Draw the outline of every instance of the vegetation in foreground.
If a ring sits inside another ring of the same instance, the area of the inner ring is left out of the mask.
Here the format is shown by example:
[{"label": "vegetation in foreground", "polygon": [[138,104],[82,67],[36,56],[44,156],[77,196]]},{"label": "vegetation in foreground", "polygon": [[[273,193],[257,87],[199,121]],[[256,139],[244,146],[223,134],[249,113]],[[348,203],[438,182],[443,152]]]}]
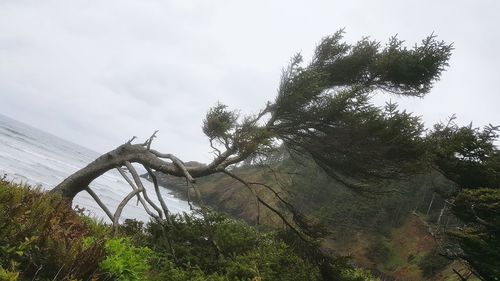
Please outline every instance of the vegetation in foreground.
[{"label": "vegetation in foreground", "polygon": [[[150,148],[155,134],[143,143],[132,143],[134,138],[86,166],[57,185],[51,192],[70,200],[80,192],[87,191],[99,203],[98,198],[87,185],[107,170],[126,166],[138,186],[122,201],[147,195],[131,162],[143,164],[151,177],[155,177],[153,171],[185,178],[199,195],[194,179],[222,172],[250,188],[258,183],[247,182],[232,171],[236,164],[257,159],[268,154],[283,144],[289,152],[307,156],[332,179],[359,193],[370,191],[368,187],[380,187],[389,179],[396,179],[417,173],[438,172],[456,184],[459,190],[453,194],[440,194],[446,203],[439,215],[438,226],[445,209],[449,209],[464,225],[454,233],[438,230],[434,234],[446,236],[442,241],[446,256],[467,263],[473,273],[483,280],[498,280],[498,188],[500,184],[500,153],[494,144],[500,127],[489,125],[483,129],[457,126],[452,119],[447,124],[438,124],[428,132],[419,117],[398,109],[394,103],[379,108],[372,103],[373,95],[384,92],[402,96],[425,97],[448,64],[452,46],[430,36],[410,50],[395,36],[384,46],[366,37],[352,45],[342,42],[343,32],[339,32],[320,41],[309,64],[304,64],[301,55],[293,57],[289,66],[284,70],[276,99],[269,103],[256,115],[241,116],[219,103],[208,111],[203,127],[216,156],[209,165],[198,167],[186,167],[182,161],[171,154],[165,154]],[[68,203],[57,197],[31,193],[25,197],[21,194],[4,198],[2,241],[2,273],[6,278],[59,279],[96,279],[135,280],[139,279],[202,280],[315,280],[321,277],[326,280],[365,279],[341,259],[335,259],[321,253],[314,243],[298,243],[289,235],[281,233],[261,233],[223,217],[203,213],[204,220],[196,216],[170,217],[163,221],[159,219],[145,227],[135,224],[126,224],[118,236],[109,234],[108,227],[87,221],[65,207]],[[385,258],[385,247],[371,247],[372,259]],[[117,230],[120,212],[106,212]],[[254,192],[256,205],[271,206]],[[304,227],[304,232],[313,240],[317,232]],[[418,263],[432,274],[435,270],[434,266]],[[276,210],[277,215],[292,229],[292,225]],[[160,208],[150,203],[158,212],[158,217],[163,217]],[[490,255],[485,259],[482,255],[485,251]],[[432,208],[432,198],[426,213]],[[327,214],[335,210],[323,209]],[[374,246],[385,245],[375,241]],[[398,217],[391,223],[399,223]],[[229,224],[231,231],[224,230]],[[434,259],[432,254],[425,259]]]},{"label": "vegetation in foreground", "polygon": [[[168,224],[163,221],[150,222],[145,226],[136,221],[125,221],[117,235],[112,235],[111,227],[75,212],[60,197],[44,193],[38,190],[0,180],[0,280],[201,280],[321,280],[319,269],[315,262],[302,255],[297,245],[285,243],[287,234],[275,232],[260,232],[240,221],[236,221],[215,213],[204,219],[194,215],[170,216]],[[334,259],[339,280],[376,280],[368,272],[350,267],[345,259]]]}]

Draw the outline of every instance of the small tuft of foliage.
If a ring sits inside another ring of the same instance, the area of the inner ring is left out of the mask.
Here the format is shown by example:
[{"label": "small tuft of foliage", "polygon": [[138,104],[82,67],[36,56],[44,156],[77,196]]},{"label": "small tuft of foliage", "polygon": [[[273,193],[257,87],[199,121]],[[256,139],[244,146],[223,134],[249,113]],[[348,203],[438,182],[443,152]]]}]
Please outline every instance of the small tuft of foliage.
[{"label": "small tuft of foliage", "polygon": [[10,271],[5,269],[0,266],[0,281],[15,281],[19,280],[19,272],[15,271]]},{"label": "small tuft of foliage", "polygon": [[342,281],[380,281],[380,279],[373,277],[373,275],[368,271],[360,269],[347,269],[343,271],[341,277]]},{"label": "small tuft of foliage", "polygon": [[232,129],[236,126],[237,114],[227,109],[227,105],[218,102],[215,106],[211,108],[207,114],[205,119],[203,122],[203,132],[212,140],[218,139],[219,140],[223,140],[228,138]]}]

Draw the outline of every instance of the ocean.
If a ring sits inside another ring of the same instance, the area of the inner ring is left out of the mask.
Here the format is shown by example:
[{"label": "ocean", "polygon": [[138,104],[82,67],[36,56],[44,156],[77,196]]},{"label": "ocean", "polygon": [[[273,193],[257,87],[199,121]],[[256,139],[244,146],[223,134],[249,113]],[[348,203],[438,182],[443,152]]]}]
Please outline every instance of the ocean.
[{"label": "ocean", "polygon": [[[18,183],[26,183],[33,186],[38,186],[45,190],[49,190],[59,183],[65,178],[88,164],[101,155],[99,153],[78,145],[0,114],[0,176],[5,175],[8,179]],[[90,187],[101,199],[113,213],[121,200],[130,192],[131,188],[128,184],[116,170],[111,170],[91,183]],[[73,206],[84,207],[87,215],[109,222],[107,216],[87,193],[83,191],[76,196],[73,202]],[[161,192],[170,212],[175,213],[189,212],[189,206],[186,201],[176,198],[168,188],[162,187]],[[144,221],[149,221],[149,217],[141,206],[136,204],[137,199],[131,199],[123,211],[121,221],[127,218],[133,218]],[[155,198],[154,185],[147,180],[143,180],[144,185],[152,200],[159,204]]]}]

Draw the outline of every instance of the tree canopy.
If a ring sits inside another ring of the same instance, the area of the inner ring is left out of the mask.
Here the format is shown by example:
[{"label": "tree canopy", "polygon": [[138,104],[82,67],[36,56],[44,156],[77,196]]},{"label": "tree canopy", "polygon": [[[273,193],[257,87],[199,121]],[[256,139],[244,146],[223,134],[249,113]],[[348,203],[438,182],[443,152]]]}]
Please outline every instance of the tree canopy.
[{"label": "tree canopy", "polygon": [[472,126],[472,123],[466,126],[460,126],[455,123],[455,117],[451,117],[449,122],[436,124],[427,137],[428,146],[432,154],[432,159],[435,166],[440,172],[458,185],[458,192],[452,196],[446,196],[451,207],[451,212],[463,222],[463,227],[446,232],[444,236],[459,246],[446,249],[448,257],[463,259],[470,265],[473,272],[482,280],[499,280],[500,272],[500,215],[500,151],[495,143],[498,139],[500,126],[487,125],[482,129]]},{"label": "tree canopy", "polygon": [[[413,168],[422,159],[424,127],[419,117],[397,109],[397,105],[389,103],[385,108],[379,108],[370,101],[373,96],[382,92],[405,96],[422,97],[426,95],[447,65],[452,49],[452,45],[437,40],[433,34],[412,48],[405,47],[403,41],[393,37],[385,45],[366,37],[352,45],[342,41],[344,32],[340,30],[333,35],[323,38],[317,47],[310,63],[305,66],[301,54],[295,55],[288,66],[283,71],[277,97],[257,115],[238,119],[236,115],[220,104],[210,110],[204,122],[204,132],[211,140],[216,140],[226,148],[235,150],[237,154],[247,156],[263,153],[271,144],[284,143],[287,149],[309,155],[333,178],[353,187],[360,187],[360,182],[381,178],[393,177],[406,169]],[[267,120],[262,126],[257,122],[265,116]]]}]

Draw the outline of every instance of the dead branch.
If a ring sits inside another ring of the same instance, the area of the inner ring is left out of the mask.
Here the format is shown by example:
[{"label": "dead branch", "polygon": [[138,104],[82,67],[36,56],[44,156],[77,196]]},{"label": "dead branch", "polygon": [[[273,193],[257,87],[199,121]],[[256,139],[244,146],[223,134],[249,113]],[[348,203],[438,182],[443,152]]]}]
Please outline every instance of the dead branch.
[{"label": "dead branch", "polygon": [[127,144],[131,144],[137,137],[135,136],[134,135],[131,139],[126,142]]},{"label": "dead branch", "polygon": [[256,219],[256,225],[259,225],[260,223],[260,208],[259,197],[256,191],[252,188],[250,184],[241,178],[230,172],[226,170],[224,170],[223,173],[239,181],[244,184],[247,189],[251,192],[255,199],[256,208],[257,212]]},{"label": "dead branch", "polygon": [[161,153],[155,150],[150,150],[153,154],[160,158],[164,158],[169,159],[174,163],[177,168],[181,170],[183,175],[190,183],[194,183],[196,181],[195,180],[191,175],[184,164],[180,159],[175,156],[171,154],[167,154]]},{"label": "dead branch", "polygon": [[155,217],[155,216],[158,217],[153,213],[152,213],[144,200],[140,194],[142,190],[138,187],[132,182],[121,168],[117,168],[118,170],[124,178],[130,185],[135,192],[137,190],[138,192],[136,193],[137,201],[140,202],[143,207],[148,215]]},{"label": "dead branch", "polygon": [[138,193],[141,191],[139,189],[135,189],[126,196],[120,203],[117,208],[113,217],[113,230],[115,234],[117,233],[119,224],[119,219],[123,210],[123,209],[129,201],[131,199]]},{"label": "dead branch", "polygon": [[106,214],[111,221],[114,221],[114,217],[113,215],[107,207],[100,199],[96,193],[87,186],[85,189],[89,194],[101,208]]},{"label": "dead branch", "polygon": [[169,210],[160,192],[160,191],[157,178],[153,171],[148,167],[147,166],[143,166],[146,170],[151,178],[154,185],[155,190],[156,194],[164,213],[165,217],[168,217],[169,213]]},{"label": "dead branch", "polygon": [[151,145],[154,138],[156,138],[156,135],[158,131],[157,129],[150,137],[150,138],[145,141],[143,145],[143,146],[147,147],[148,151],[149,150]]},{"label": "dead branch", "polygon": [[[155,216],[150,214],[150,217],[151,216],[155,218],[161,218],[162,216],[162,212],[160,208],[150,199],[144,186],[143,185],[141,180],[137,172],[130,162],[125,162],[126,167],[127,167],[131,174],[137,186],[142,192],[143,196],[145,200],[151,207],[157,211],[159,217],[155,217]],[[143,206],[146,203],[142,202],[140,203],[144,203]]]}]

